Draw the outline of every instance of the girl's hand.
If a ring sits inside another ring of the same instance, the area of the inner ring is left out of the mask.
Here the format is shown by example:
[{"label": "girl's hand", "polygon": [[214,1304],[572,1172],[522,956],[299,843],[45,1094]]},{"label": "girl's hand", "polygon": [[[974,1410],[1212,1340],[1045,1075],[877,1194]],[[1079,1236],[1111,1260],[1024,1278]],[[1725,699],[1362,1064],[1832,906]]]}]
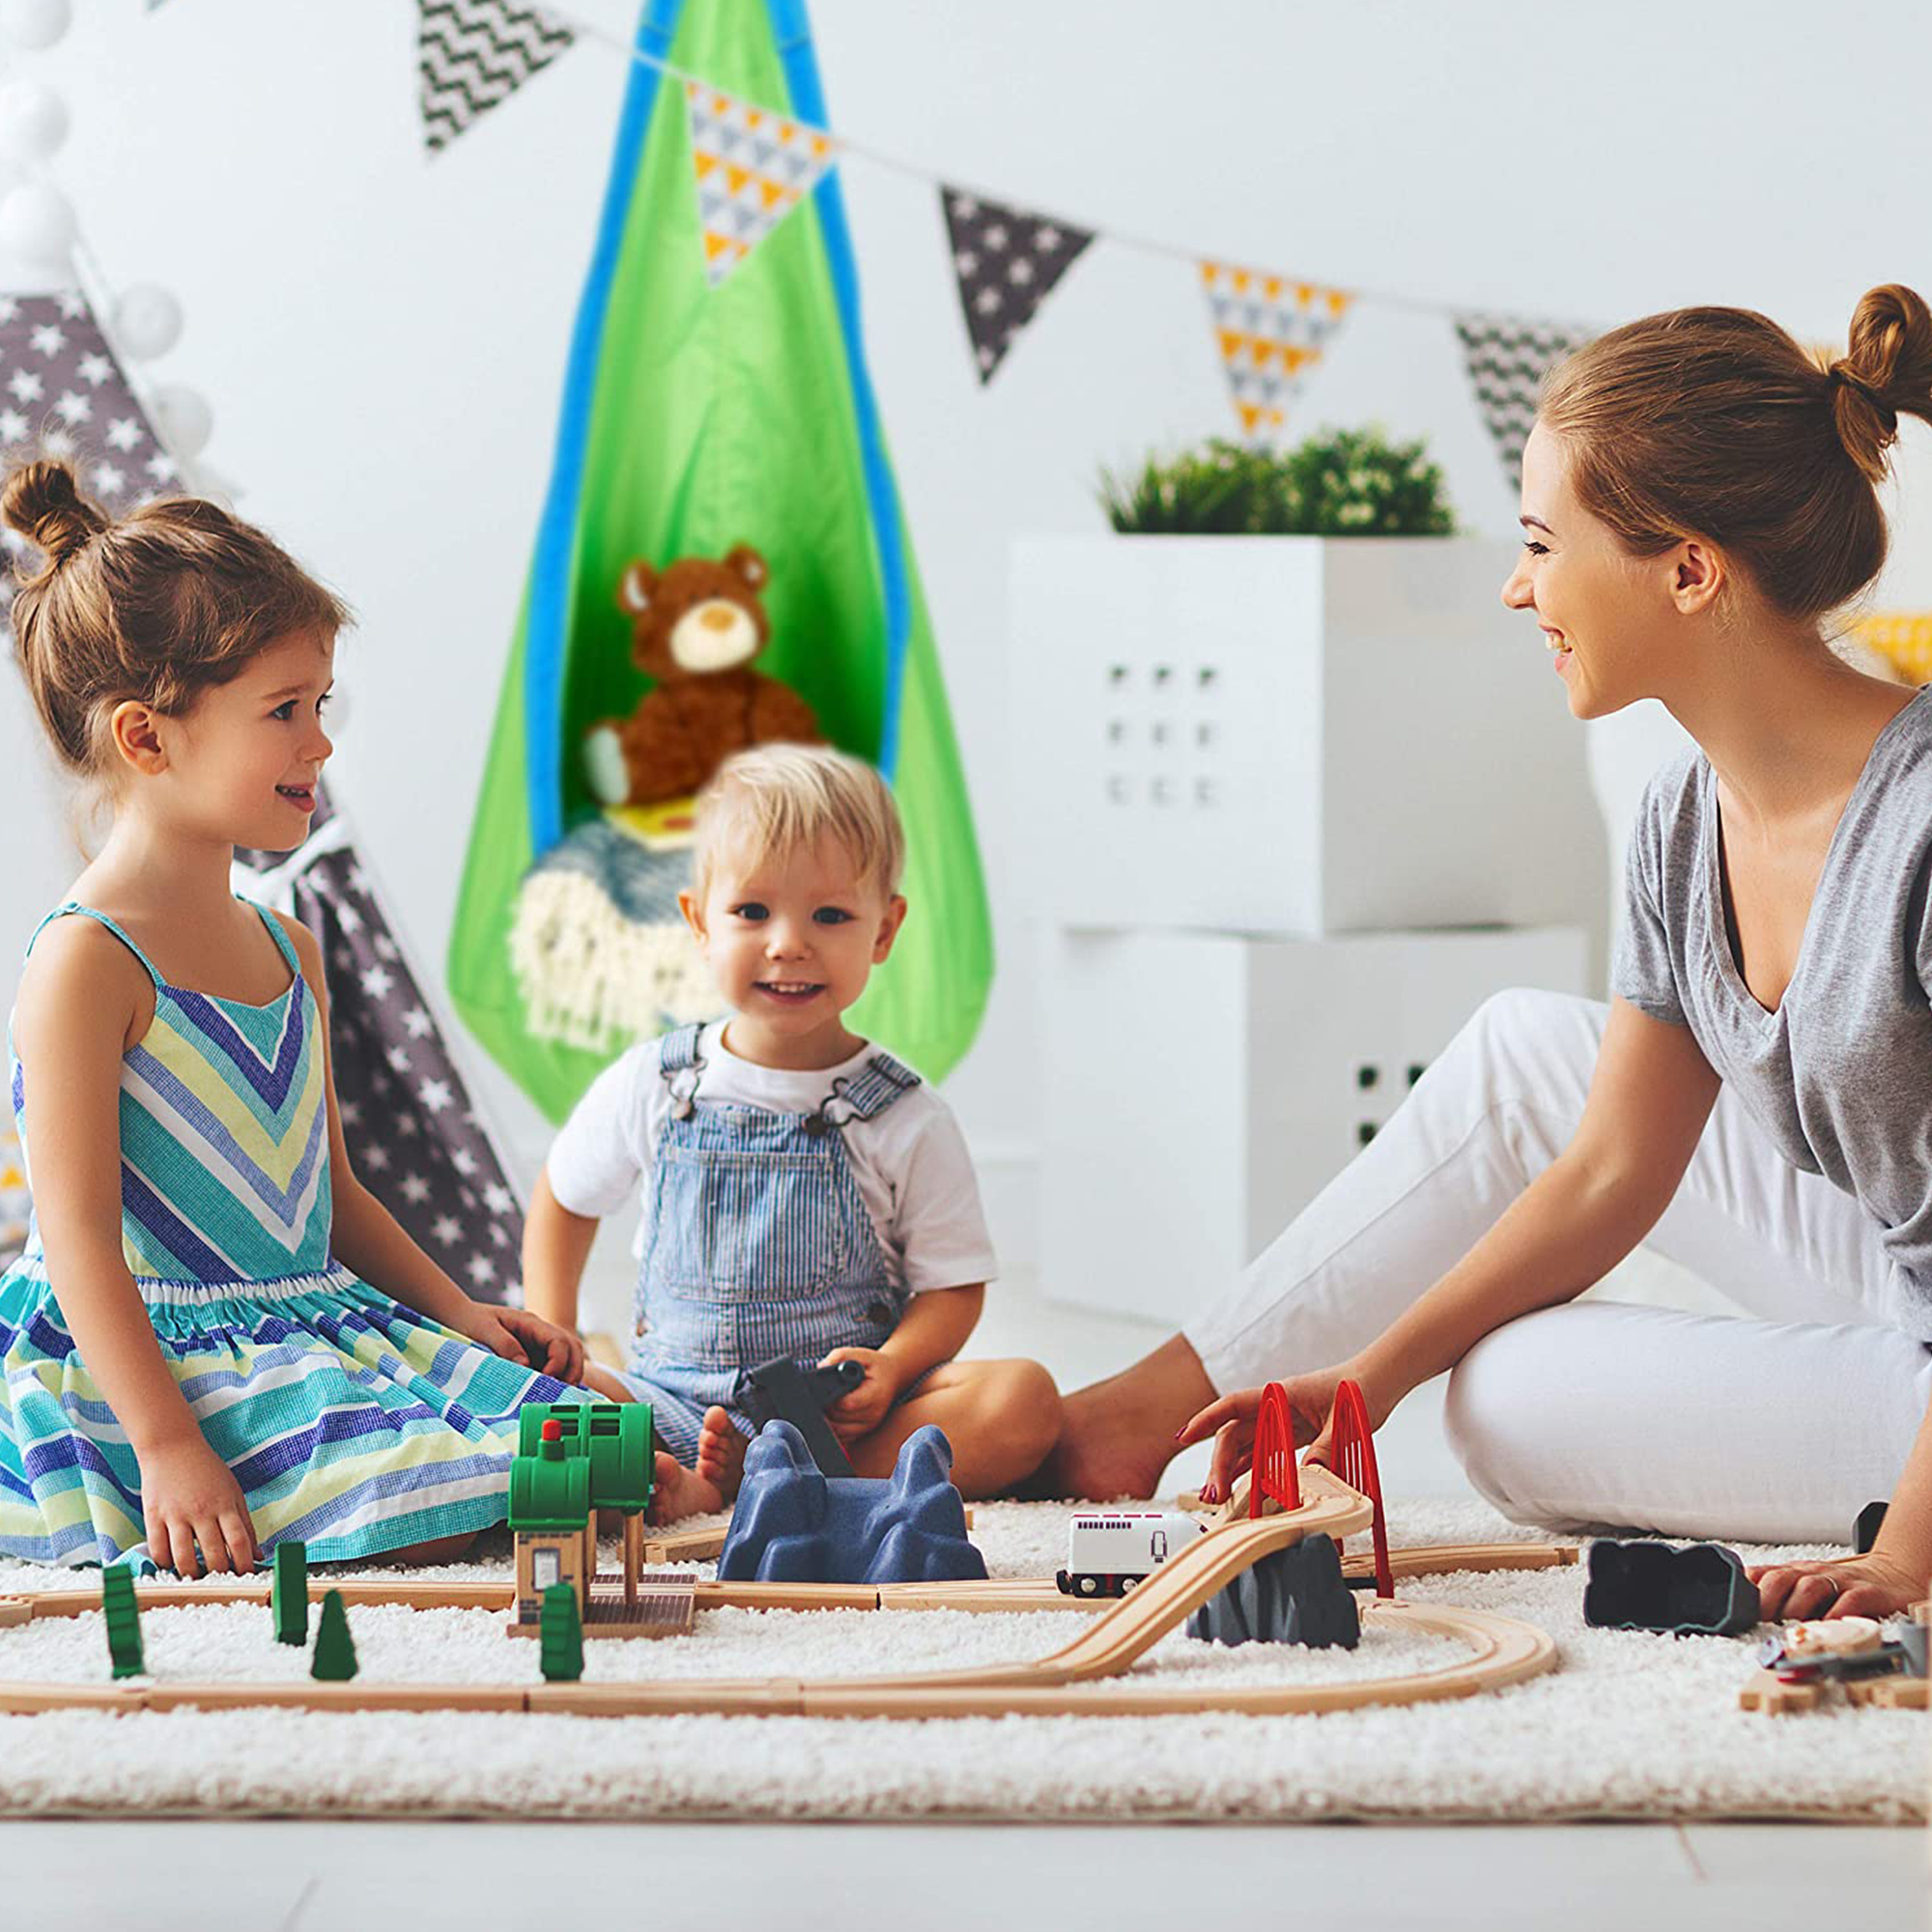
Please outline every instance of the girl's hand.
[{"label": "girl's hand", "polygon": [[500,1357],[526,1365],[565,1382],[580,1383],[584,1370],[585,1351],[582,1337],[526,1309],[473,1304],[461,1321],[449,1324]]},{"label": "girl's hand", "polygon": [[1809,1620],[1854,1615],[1881,1619],[1902,1613],[1926,1594],[1926,1579],[1877,1551],[1847,1558],[1750,1567],[1746,1576],[1758,1585],[1764,1621]]},{"label": "girl's hand", "polygon": [[907,1378],[894,1358],[877,1350],[847,1347],[831,1350],[817,1366],[823,1367],[849,1360],[859,1362],[866,1371],[864,1382],[830,1406],[825,1413],[830,1428],[843,1445],[870,1433],[881,1424]]},{"label": "girl's hand", "polygon": [[205,1565],[209,1572],[243,1574],[253,1571],[260,1554],[244,1496],[229,1466],[198,1436],[140,1456],[141,1492],[147,1546],[156,1564],[186,1577],[199,1577]]},{"label": "girl's hand", "polygon": [[[1252,1465],[1255,1427],[1264,1389],[1256,1387],[1228,1394],[1201,1410],[1177,1434],[1176,1442],[1184,1447],[1214,1434],[1216,1440],[1209,1477],[1200,1492],[1205,1503],[1225,1501],[1237,1479]],[[1330,1448],[1330,1427],[1336,1388],[1343,1379],[1360,1378],[1351,1365],[1345,1365],[1285,1380],[1296,1447],[1310,1444],[1306,1460],[1326,1464]],[[1382,1419],[1370,1400],[1370,1419],[1373,1427]]]}]

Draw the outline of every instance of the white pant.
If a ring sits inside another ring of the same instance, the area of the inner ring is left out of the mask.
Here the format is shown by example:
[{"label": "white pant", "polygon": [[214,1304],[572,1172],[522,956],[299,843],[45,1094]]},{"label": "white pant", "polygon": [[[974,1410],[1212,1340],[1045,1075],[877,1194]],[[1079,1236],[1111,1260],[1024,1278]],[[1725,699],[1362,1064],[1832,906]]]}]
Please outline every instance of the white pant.
[{"label": "white pant", "polygon": [[[1932,1397],[1932,1350],[1894,1322],[1922,1320],[1863,1208],[1823,1178],[1791,1168],[1727,1088],[1720,1095],[1674,1200],[1644,1243],[1710,1282],[1757,1319],[1737,1319],[1595,1300],[1564,1304],[1512,1321],[1478,1343],[1451,1374],[1446,1411],[1452,1443],[1475,1488],[1514,1520],[1572,1531],[1614,1525],[1682,1536],[1845,1543],[1863,1504],[1889,1494]],[[1579,1121],[1608,1009],[1595,1002],[1541,992],[1508,992],[1486,1002],[1376,1138],[1185,1334],[1221,1391],[1334,1364],[1362,1348],[1461,1258],[1570,1141]]]}]

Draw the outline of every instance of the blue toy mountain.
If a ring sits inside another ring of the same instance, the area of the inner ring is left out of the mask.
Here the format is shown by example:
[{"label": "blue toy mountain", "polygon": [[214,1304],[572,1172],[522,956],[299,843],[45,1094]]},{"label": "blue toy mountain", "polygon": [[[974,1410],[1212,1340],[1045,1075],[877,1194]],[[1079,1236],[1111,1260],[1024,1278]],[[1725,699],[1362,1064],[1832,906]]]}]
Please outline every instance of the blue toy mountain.
[{"label": "blue toy mountain", "polygon": [[748,1449],[742,1485],[717,1572],[721,1580],[871,1583],[985,1578],[984,1558],[966,1537],[963,1500],[952,1482],[952,1452],[944,1433],[932,1425],[918,1430],[902,1446],[891,1479],[850,1478],[827,1482],[797,1429],[781,1420],[768,1423]]}]

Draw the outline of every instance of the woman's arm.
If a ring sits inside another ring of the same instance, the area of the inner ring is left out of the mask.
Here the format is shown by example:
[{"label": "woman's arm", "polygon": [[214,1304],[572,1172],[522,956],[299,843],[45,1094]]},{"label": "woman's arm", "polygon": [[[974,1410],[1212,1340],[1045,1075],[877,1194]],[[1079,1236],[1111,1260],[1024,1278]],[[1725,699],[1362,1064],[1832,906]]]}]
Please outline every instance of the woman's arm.
[{"label": "woman's arm", "polygon": [[1871,1551],[1853,1557],[1751,1568],[1747,1574],[1759,1585],[1762,1616],[1767,1620],[1832,1615],[1858,1615],[1881,1618],[1897,1615],[1932,1593],[1932,1412],[1922,1419]]},{"label": "woman's arm", "polygon": [[197,1576],[197,1546],[212,1570],[250,1570],[258,1552],[241,1486],[207,1442],[163,1356],[122,1246],[119,1096],[122,1056],[146,1031],[152,1012],[151,981],[126,948],[93,921],[61,920],[43,931],[20,985],[14,1030],[31,1112],[30,1151],[36,1218],[58,1308],[88,1372],[125,1432],[140,1469],[145,1538],[157,1566]]},{"label": "woman's arm", "polygon": [[322,1038],[332,1205],[331,1253],[354,1273],[410,1308],[475,1341],[506,1359],[525,1361],[561,1379],[575,1381],[582,1372],[583,1352],[581,1340],[525,1309],[481,1305],[469,1296],[411,1237],[354,1174],[343,1138],[332,1068],[327,990],[319,945],[300,922],[278,915],[296,949],[304,976],[317,1001]]},{"label": "woman's arm", "polygon": [[[1655,1019],[1620,999],[1613,1001],[1581,1122],[1564,1152],[1525,1189],[1465,1256],[1351,1360],[1286,1382],[1299,1440],[1312,1440],[1314,1460],[1326,1460],[1333,1388],[1344,1378],[1361,1384],[1371,1427],[1378,1427],[1410,1389],[1451,1367],[1482,1337],[1521,1315],[1576,1298],[1636,1247],[1674,1197],[1721,1085],[1687,1028]],[[1182,1444],[1221,1430],[1209,1488],[1224,1490],[1246,1463],[1259,1390],[1232,1394],[1201,1410],[1179,1434]]]},{"label": "woman's arm", "polygon": [[1362,1351],[1353,1364],[1375,1426],[1413,1387],[1453,1366],[1481,1338],[1518,1316],[1574,1299],[1628,1256],[1648,1234],[1677,1192],[1721,1085],[1687,1028],[1652,1018],[1620,999],[1613,1001],[1581,1121],[1564,1152],[1511,1206],[1460,1262]]},{"label": "woman's arm", "polygon": [[577,1328],[581,1279],[600,1224],[596,1218],[576,1214],[558,1203],[551,1187],[547,1168],[539,1172],[525,1227],[523,1264],[526,1305],[545,1319],[566,1328]]}]

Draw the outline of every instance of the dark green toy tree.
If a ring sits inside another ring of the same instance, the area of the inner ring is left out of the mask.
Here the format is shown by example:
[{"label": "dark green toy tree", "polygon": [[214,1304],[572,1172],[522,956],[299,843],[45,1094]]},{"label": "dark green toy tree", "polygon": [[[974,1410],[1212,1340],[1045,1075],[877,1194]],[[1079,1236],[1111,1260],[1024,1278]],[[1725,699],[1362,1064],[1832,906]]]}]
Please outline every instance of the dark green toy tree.
[{"label": "dark green toy tree", "polygon": [[142,1673],[145,1668],[137,1600],[131,1571],[118,1564],[102,1570],[102,1607],[109,1647],[112,1677],[117,1680]]},{"label": "dark green toy tree", "polygon": [[342,1682],[354,1679],[357,1673],[356,1656],[347,1618],[345,1604],[338,1590],[331,1589],[325,1596],[319,1620],[310,1675],[317,1680]]},{"label": "dark green toy tree", "polygon": [[583,1663],[582,1619],[574,1587],[565,1581],[550,1585],[544,1592],[540,1629],[540,1668],[546,1681],[575,1682],[582,1678]]},{"label": "dark green toy tree", "polygon": [[294,1541],[277,1545],[274,1554],[271,1593],[271,1611],[276,1640],[287,1645],[305,1645],[308,1634],[308,1598],[304,1543]]}]

